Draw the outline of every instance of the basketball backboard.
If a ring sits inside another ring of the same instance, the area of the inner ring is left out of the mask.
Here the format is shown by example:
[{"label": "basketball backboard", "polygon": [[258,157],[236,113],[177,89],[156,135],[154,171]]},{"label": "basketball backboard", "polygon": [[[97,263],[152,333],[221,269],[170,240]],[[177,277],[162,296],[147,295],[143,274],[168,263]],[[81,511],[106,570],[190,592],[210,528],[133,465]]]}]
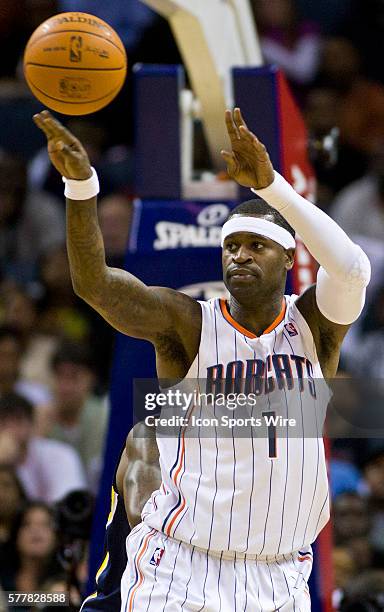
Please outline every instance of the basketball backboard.
[{"label": "basketball backboard", "polygon": [[262,64],[262,58],[257,33],[249,0],[141,0],[167,19],[173,32],[183,58],[195,96],[197,97],[201,106],[201,114],[206,135],[214,166],[218,168],[223,166],[219,151],[227,146],[223,126],[223,117],[225,108],[233,106],[232,80],[231,76],[233,67],[258,66]]}]

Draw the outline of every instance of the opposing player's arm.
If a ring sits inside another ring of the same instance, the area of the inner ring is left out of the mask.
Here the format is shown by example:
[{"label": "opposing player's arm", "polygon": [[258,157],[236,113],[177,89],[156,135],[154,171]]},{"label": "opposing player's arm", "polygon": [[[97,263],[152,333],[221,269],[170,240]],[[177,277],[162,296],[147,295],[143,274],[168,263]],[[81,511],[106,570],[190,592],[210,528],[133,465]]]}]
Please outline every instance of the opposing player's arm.
[{"label": "opposing player's arm", "polygon": [[117,474],[117,481],[119,492],[124,494],[124,502],[129,523],[132,528],[141,521],[141,514],[144,506],[154,491],[160,487],[161,479],[159,461],[159,455],[154,428],[148,427],[143,423],[138,423],[131,431],[127,437],[125,454],[122,457]]},{"label": "opposing player's arm", "polygon": [[247,127],[238,108],[234,112],[226,111],[226,123],[232,146],[232,152],[221,152],[227,164],[229,175],[242,185],[250,188],[279,212],[299,234],[308,249],[320,265],[316,284],[297,299],[297,306],[305,318],[312,331],[321,364],[327,377],[336,374],[340,345],[351,323],[357,319],[364,305],[366,288],[370,279],[370,262],[365,254],[328,215],[298,194],[281,175],[275,172],[265,147]]},{"label": "opposing player's arm", "polygon": [[[103,239],[97,218],[97,198],[93,197],[85,200],[72,200],[67,198],[67,247],[73,286],[76,293],[94,308],[114,327],[120,331],[134,337],[150,340],[156,344],[165,334],[171,336],[181,334],[188,345],[191,320],[196,320],[199,325],[200,308],[196,302],[184,294],[165,288],[148,287],[136,277],[123,270],[110,267],[106,265]],[[80,142],[46,110],[34,117],[35,123],[46,135],[48,143],[48,153],[54,166],[62,176],[78,181],[85,181],[91,177],[92,172],[88,156]]]}]

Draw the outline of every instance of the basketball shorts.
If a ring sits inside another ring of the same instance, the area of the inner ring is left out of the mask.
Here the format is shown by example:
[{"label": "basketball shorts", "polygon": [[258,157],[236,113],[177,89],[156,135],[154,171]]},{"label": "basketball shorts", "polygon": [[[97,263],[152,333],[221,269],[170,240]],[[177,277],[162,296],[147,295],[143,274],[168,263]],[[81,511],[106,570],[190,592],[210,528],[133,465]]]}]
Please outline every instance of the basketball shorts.
[{"label": "basketball shorts", "polygon": [[312,568],[312,551],[310,547],[291,554],[268,558],[262,561],[249,556],[212,553],[173,539],[142,523],[131,532],[127,539],[127,551],[128,563],[121,582],[121,612],[273,612],[309,612],[311,607],[307,582]]}]

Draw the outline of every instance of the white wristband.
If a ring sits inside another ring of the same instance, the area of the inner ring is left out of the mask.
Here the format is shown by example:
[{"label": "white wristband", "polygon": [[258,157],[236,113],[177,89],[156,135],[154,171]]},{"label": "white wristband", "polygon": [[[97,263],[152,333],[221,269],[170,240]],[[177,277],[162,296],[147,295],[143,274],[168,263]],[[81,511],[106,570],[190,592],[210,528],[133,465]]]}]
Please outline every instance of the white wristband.
[{"label": "white wristband", "polygon": [[63,176],[62,179],[65,184],[65,189],[64,194],[66,198],[73,200],[87,200],[97,196],[100,191],[100,187],[98,177],[95,169],[91,167],[92,172],[92,176],[90,178],[83,180],[79,180],[69,179]]},{"label": "white wristband", "polygon": [[274,180],[268,187],[260,189],[251,188],[251,191],[267,202],[267,203],[278,211],[281,212],[291,204],[292,198],[300,197],[295,191],[285,178],[275,171],[274,172]]}]

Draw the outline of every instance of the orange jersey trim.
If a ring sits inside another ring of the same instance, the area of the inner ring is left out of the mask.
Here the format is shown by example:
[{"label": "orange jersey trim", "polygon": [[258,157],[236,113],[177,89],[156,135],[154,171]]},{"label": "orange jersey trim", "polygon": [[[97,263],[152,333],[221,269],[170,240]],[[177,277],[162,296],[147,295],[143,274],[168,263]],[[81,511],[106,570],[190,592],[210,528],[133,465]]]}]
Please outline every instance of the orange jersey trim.
[{"label": "orange jersey trim", "polygon": [[[230,325],[247,337],[255,340],[258,336],[248,330],[241,325],[237,322],[235,320],[228,311],[227,302],[225,299],[220,299],[220,308],[223,315]],[[286,303],[284,298],[283,300],[281,311],[269,327],[267,327],[261,335],[269,333],[276,327],[277,327],[284,318],[286,310]]]},{"label": "orange jersey trim", "polygon": [[[176,471],[173,476],[173,480],[177,488],[177,478],[182,468],[184,459],[185,451],[185,429],[182,434],[182,449],[178,467]],[[166,534],[169,536],[172,528],[177,518],[183,510],[186,504],[186,501],[180,490],[180,494],[183,499],[181,506],[175,509],[176,512],[168,525],[166,529]]]}]

